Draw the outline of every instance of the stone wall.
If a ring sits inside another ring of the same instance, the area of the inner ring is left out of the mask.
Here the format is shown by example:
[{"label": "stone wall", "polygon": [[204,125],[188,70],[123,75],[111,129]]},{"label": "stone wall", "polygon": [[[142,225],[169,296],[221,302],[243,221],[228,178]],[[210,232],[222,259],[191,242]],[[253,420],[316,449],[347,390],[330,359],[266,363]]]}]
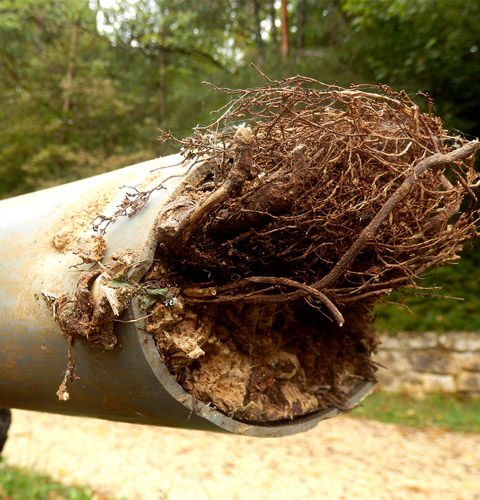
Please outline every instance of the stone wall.
[{"label": "stone wall", "polygon": [[422,334],[400,333],[393,335],[381,335],[381,344],[374,359],[386,368],[379,368],[378,374],[380,384],[385,390],[400,391],[407,391],[412,394],[417,395],[433,392],[462,393],[480,397],[480,333],[462,332],[442,333],[428,332]]}]

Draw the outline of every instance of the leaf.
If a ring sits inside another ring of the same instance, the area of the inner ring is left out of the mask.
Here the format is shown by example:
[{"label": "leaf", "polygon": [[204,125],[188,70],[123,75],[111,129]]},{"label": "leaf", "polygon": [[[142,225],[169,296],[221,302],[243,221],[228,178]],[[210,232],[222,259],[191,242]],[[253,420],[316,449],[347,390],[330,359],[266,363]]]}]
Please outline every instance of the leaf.
[{"label": "leaf", "polygon": [[142,296],[140,304],[140,308],[143,310],[147,310],[148,309],[157,302],[158,298],[158,297],[153,296],[146,293],[142,295]]},{"label": "leaf", "polygon": [[109,281],[107,285],[111,288],[122,288],[126,287],[131,288],[133,288],[137,285],[133,282],[132,282],[126,274],[119,274],[111,280]]},{"label": "leaf", "polygon": [[142,296],[140,306],[141,310],[146,310],[156,303],[161,297],[166,301],[172,299],[173,297],[169,289],[165,288],[154,289],[144,288]]},{"label": "leaf", "polygon": [[153,289],[145,288],[144,291],[145,293],[158,297],[162,297],[165,299],[169,299],[173,298],[169,288],[165,288]]}]

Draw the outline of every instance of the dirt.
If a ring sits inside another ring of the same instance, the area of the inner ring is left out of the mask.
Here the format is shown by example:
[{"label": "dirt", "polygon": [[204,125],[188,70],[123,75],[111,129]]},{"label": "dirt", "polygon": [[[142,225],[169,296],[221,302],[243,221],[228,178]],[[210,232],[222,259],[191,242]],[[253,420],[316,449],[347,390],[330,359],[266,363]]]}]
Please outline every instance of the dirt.
[{"label": "dirt", "polygon": [[82,259],[83,263],[95,263],[101,261],[104,256],[106,247],[106,243],[104,238],[100,235],[90,235],[90,236],[78,238],[76,244],[72,249],[72,252],[77,255]]},{"label": "dirt", "polygon": [[111,282],[118,276],[124,276],[125,271],[133,262],[134,254],[128,251],[113,254],[110,260],[99,269],[83,272],[78,280],[74,297],[63,295],[51,302],[50,307],[63,334],[68,338],[74,337],[86,340],[94,344],[98,344],[107,350],[113,349],[117,343],[117,338],[114,332],[114,316],[118,317],[132,298],[135,291],[130,287],[126,286],[114,287]]},{"label": "dirt", "polygon": [[302,301],[289,305],[269,304],[259,305],[253,304],[205,305],[187,308],[180,299],[171,307],[159,302],[150,317],[146,330],[154,336],[163,359],[178,382],[189,392],[206,404],[212,404],[219,410],[237,420],[257,423],[292,419],[319,410],[334,407],[342,411],[350,410],[346,402],[359,380],[376,381],[374,364],[368,360],[377,343],[376,336],[367,319],[368,307],[362,310],[357,304],[355,308],[344,311],[346,322],[341,328]]},{"label": "dirt", "polygon": [[101,191],[95,196],[89,193],[87,203],[80,199],[75,201],[75,205],[79,208],[65,211],[66,215],[55,225],[60,228],[52,237],[52,246],[60,253],[65,253],[76,247],[77,241],[87,230],[91,228],[94,220],[102,211],[114,197],[117,193],[113,190],[105,190]]},{"label": "dirt", "polygon": [[137,425],[14,410],[13,422],[4,453],[7,463],[45,472],[65,483],[91,484],[96,500],[105,500],[110,496],[132,500],[210,500],[214,499],[239,500],[478,500],[480,496],[480,435],[446,432],[436,428],[421,430],[344,416],[323,422],[307,433],[276,439],[262,439]]}]

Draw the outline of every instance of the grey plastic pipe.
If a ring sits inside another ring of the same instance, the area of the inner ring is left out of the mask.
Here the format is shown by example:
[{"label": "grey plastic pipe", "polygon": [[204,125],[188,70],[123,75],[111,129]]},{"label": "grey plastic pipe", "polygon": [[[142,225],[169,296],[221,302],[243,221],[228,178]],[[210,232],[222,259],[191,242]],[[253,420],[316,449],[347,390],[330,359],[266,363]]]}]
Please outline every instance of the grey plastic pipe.
[{"label": "grey plastic pipe", "polygon": [[[67,341],[60,331],[42,295],[58,297],[66,293],[73,294],[80,271],[88,269],[88,265],[77,266],[81,260],[69,250],[77,237],[91,233],[91,220],[96,213],[111,214],[132,186],[148,188],[163,180],[166,188],[154,192],[146,206],[132,218],[123,217],[109,227],[105,236],[107,260],[115,251],[133,250],[141,262],[148,264],[153,258],[155,247],[153,235],[156,218],[160,208],[179,193],[183,183],[202,173],[197,166],[185,176],[187,167],[180,164],[182,157],[173,155],[64,185],[2,201],[0,207],[0,406],[155,425],[235,433],[244,435],[270,437],[283,436],[308,430],[324,419],[339,415],[335,408],[320,411],[298,419],[266,425],[253,425],[235,420],[192,398],[174,379],[162,361],[151,337],[145,333],[143,321],[117,323],[116,334],[120,342],[111,352],[76,339],[72,352],[80,379],[69,385],[70,401],[59,401],[56,391],[65,374],[67,354]],[[375,384],[361,380],[351,394],[349,402],[352,406],[369,394]],[[135,318],[142,317],[132,304],[130,314]]]}]

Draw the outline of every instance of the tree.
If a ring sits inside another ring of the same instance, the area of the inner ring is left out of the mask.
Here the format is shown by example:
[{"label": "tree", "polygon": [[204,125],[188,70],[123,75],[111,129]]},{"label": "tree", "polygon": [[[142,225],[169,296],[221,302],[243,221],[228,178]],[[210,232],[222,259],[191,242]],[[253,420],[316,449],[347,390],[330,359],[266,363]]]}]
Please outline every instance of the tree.
[{"label": "tree", "polygon": [[262,78],[248,66],[252,61],[273,79],[299,72],[323,81],[347,85],[356,81],[383,82],[415,93],[419,89],[431,93],[437,103],[437,111],[453,126],[476,134],[480,132],[480,67],[476,19],[480,14],[480,4],[471,0],[422,0],[418,2],[403,0],[323,0],[257,1],[217,0],[178,1],[160,0],[117,1],[112,8],[103,8],[100,3],[87,0],[0,0],[0,170],[0,196],[68,180],[171,151],[156,142],[157,128],[170,129],[180,136],[189,134],[192,126],[209,122],[208,110],[220,107],[225,101],[224,96],[199,87],[204,80],[226,87],[247,87],[259,84]]},{"label": "tree", "polygon": [[[205,46],[211,47],[191,26],[197,22],[194,15],[188,11],[167,12],[162,2],[142,1],[135,5],[134,19],[126,2],[114,10],[96,10],[85,0],[69,0],[65,2],[24,0],[0,0],[0,93],[3,105],[0,110],[2,133],[0,137],[0,194],[19,192],[88,175],[103,169],[125,165],[161,153],[161,146],[156,140],[158,127],[183,126],[187,129],[196,124],[198,112],[187,114],[172,102],[184,101],[189,88],[184,85],[180,96],[177,83],[185,83],[205,67],[222,66]],[[194,85],[198,86],[202,78],[197,74]],[[98,15],[103,16],[103,23],[97,24]]]},{"label": "tree", "polygon": [[385,0],[381,2],[372,2],[368,0],[345,0],[342,5],[350,27],[344,59],[358,72],[370,80],[383,82],[398,88],[404,88],[411,92],[419,90],[430,93],[437,105],[437,112],[451,125],[476,135],[480,134],[480,126],[478,119],[480,112],[480,63],[478,19],[480,15],[480,3],[476,1],[454,0],[422,0],[415,3],[404,0]]},{"label": "tree", "polygon": [[[79,108],[75,98],[76,90],[85,82],[80,68],[86,61],[79,61],[76,55],[84,51],[85,45],[91,43],[91,35],[85,36],[86,30],[95,30],[95,19],[86,1],[80,0],[60,3],[49,0],[38,4],[32,0],[17,1],[1,0],[0,6],[0,89],[4,104],[0,111],[3,130],[0,140],[2,185],[4,190],[12,189],[24,182],[31,185],[41,176],[47,179],[58,176],[62,169],[73,159],[68,137],[73,127],[78,130],[78,123],[73,116]],[[78,82],[73,78],[75,66],[78,70]],[[80,24],[86,28],[79,35]],[[89,58],[93,52],[89,50]]]},{"label": "tree", "polygon": [[282,57],[285,61],[289,54],[289,38],[288,17],[287,0],[282,0],[281,3],[281,50]]}]

